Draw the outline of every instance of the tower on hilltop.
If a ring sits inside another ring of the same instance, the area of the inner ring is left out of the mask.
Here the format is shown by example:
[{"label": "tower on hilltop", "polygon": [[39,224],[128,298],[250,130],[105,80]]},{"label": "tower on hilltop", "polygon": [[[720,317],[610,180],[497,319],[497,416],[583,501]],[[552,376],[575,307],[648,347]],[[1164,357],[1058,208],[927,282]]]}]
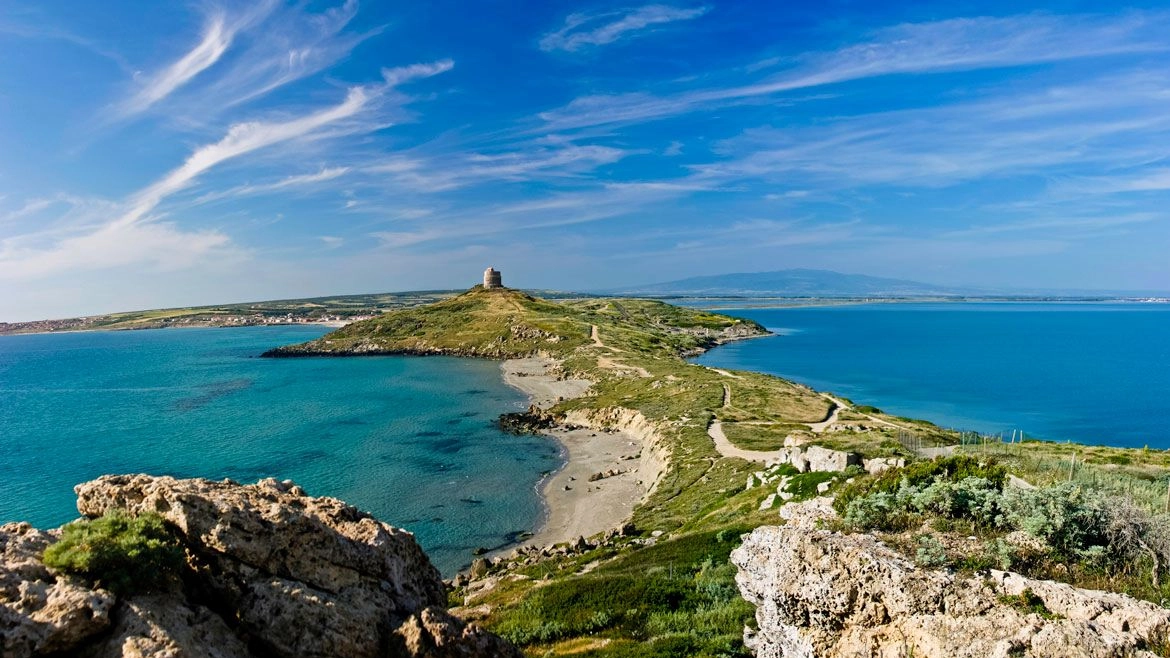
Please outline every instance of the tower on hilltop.
[{"label": "tower on hilltop", "polygon": [[484,271],[483,280],[483,287],[486,289],[502,288],[502,274],[491,266]]}]

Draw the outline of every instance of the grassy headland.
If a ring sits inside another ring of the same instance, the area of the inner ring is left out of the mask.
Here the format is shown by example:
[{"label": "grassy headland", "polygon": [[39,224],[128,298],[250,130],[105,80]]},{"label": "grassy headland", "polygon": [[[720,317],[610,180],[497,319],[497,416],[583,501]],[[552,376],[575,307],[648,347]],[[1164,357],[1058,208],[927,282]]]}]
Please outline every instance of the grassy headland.
[{"label": "grassy headland", "polygon": [[[553,548],[531,549],[475,567],[472,580],[460,579],[451,600],[463,616],[475,618],[522,646],[530,655],[633,656],[746,656],[741,629],[752,622],[753,610],[738,596],[728,555],[743,533],[757,526],[782,522],[772,508],[777,486],[755,486],[764,464],[724,454],[713,440],[712,427],[719,426],[734,449],[771,452],[795,444],[849,451],[864,457],[914,460],[921,447],[958,444],[960,436],[925,422],[890,416],[779,378],[750,372],[717,370],[688,362],[685,358],[726,341],[766,335],[765,329],[750,321],[653,301],[622,299],[544,300],[512,290],[474,290],[422,307],[390,311],[304,344],[274,349],[267,356],[335,356],[381,354],[443,354],[508,359],[541,355],[556,362],[559,375],[593,382],[585,394],[557,402],[544,412],[555,419],[570,417],[599,429],[635,421],[653,428],[653,436],[640,449],[665,455],[662,475],[633,511],[626,528]],[[1164,493],[1170,457],[1116,449],[1083,449],[1073,476],[1109,481],[1152,504],[1158,486]],[[1000,458],[1011,472],[1040,484],[1060,478],[1060,459],[1072,452],[1067,445],[1028,444],[1012,446],[954,448]],[[836,489],[852,478],[854,487],[871,479],[854,466],[843,474],[801,473],[787,465],[771,469],[767,477],[787,477],[787,491],[798,499],[818,494],[818,484]],[[1112,585],[1153,597],[1160,590]],[[968,525],[952,520],[959,532],[970,532]]]}]

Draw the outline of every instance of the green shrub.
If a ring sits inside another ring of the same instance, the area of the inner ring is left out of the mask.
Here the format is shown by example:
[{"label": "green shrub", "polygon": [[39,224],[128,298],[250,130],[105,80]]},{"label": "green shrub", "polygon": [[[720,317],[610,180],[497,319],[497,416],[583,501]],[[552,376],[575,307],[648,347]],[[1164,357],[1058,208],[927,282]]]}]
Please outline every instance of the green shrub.
[{"label": "green shrub", "polygon": [[115,509],[96,519],[76,521],[65,526],[60,541],[49,547],[43,557],[44,563],[51,568],[90,579],[100,586],[122,595],[155,590],[163,587],[178,574],[184,564],[184,552],[176,538],[159,515],[150,513],[133,516],[122,510]]},{"label": "green shrub", "polygon": [[915,556],[915,562],[920,566],[930,568],[945,566],[948,562],[948,558],[944,545],[936,538],[929,535],[921,535],[916,539],[917,548]]},{"label": "green shrub", "polygon": [[968,519],[980,526],[992,527],[998,524],[1000,512],[1001,487],[983,477],[966,477],[957,481],[938,479],[924,486],[906,488],[902,490],[909,498],[909,507],[920,514],[930,514],[949,519]]},{"label": "green shrub", "polygon": [[861,477],[840,489],[834,501],[834,508],[843,516],[852,500],[879,492],[894,493],[903,486],[914,486],[935,481],[937,479],[957,481],[970,477],[982,478],[988,481],[997,489],[1002,490],[1006,477],[1006,469],[993,461],[980,459],[967,455],[960,455],[925,461],[914,462],[902,468],[888,470],[875,476]]},{"label": "green shrub", "polygon": [[1102,494],[1071,483],[1061,483],[1053,486],[1034,489],[1011,489],[1003,495],[1004,521],[1010,527],[1020,529],[1045,541],[1059,557],[1065,560],[1075,560],[1088,555],[1084,552],[1096,546],[1100,548],[1109,544],[1107,533],[1110,516],[1109,504]]}]

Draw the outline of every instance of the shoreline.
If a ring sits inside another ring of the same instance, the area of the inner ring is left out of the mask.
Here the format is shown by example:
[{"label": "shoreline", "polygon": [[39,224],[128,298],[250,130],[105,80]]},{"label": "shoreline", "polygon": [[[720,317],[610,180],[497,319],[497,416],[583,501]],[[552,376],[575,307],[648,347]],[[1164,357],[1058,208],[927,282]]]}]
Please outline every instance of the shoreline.
[{"label": "shoreline", "polygon": [[[538,485],[545,511],[544,517],[529,538],[504,548],[500,552],[523,546],[543,547],[585,538],[620,527],[630,518],[636,506],[643,501],[659,475],[643,456],[650,449],[642,438],[623,430],[591,428],[561,424],[539,432],[560,445],[565,462],[560,468],[543,478]],[[531,404],[541,409],[550,408],[560,401],[582,396],[592,384],[587,380],[563,379],[556,371],[559,363],[550,358],[530,357],[503,361],[501,368],[504,382],[528,396]],[[596,480],[598,474],[608,474]]]},{"label": "shoreline", "polygon": [[321,326],[333,329],[341,328],[352,323],[345,321],[320,321],[316,322],[259,323],[245,324],[198,324],[178,326],[174,325],[131,327],[103,327],[76,329],[48,330],[22,331],[0,332],[0,338],[7,336],[56,335],[70,334],[128,332],[173,329],[217,329],[269,327],[312,326]]}]

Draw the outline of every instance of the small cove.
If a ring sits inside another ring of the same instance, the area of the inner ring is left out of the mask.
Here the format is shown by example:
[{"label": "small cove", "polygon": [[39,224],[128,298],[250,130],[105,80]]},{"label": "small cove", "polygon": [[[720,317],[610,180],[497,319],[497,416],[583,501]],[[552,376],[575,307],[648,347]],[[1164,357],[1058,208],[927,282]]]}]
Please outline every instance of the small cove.
[{"label": "small cove", "polygon": [[264,477],[295,480],[311,494],[339,497],[387,522],[413,531],[438,567],[447,575],[469,562],[473,548],[499,546],[538,526],[545,512],[536,488],[543,475],[561,465],[560,445],[545,437],[511,435],[494,426],[499,413],[526,408],[527,398],[501,381],[498,362],[444,357],[386,357],[261,359],[256,356],[271,347],[317,338],[328,330],[317,325],[218,329],[178,329],[54,334],[0,337],[0,512],[0,522],[27,521],[38,527],[53,527],[77,517],[72,486],[106,473],[144,473],[253,482]]}]

